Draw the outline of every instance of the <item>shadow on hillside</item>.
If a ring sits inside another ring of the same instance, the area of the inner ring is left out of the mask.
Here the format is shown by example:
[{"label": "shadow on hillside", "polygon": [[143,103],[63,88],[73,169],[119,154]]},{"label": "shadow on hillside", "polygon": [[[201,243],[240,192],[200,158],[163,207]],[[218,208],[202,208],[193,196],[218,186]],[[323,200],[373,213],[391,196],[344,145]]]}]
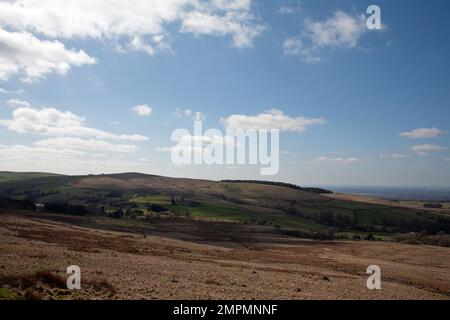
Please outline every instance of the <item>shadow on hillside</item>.
[{"label": "shadow on hillside", "polygon": [[183,218],[176,218],[164,220],[152,223],[136,220],[116,219],[104,217],[92,216],[76,216],[35,212],[22,210],[7,212],[9,214],[26,217],[35,220],[42,220],[74,226],[99,230],[131,233],[142,237],[155,236],[201,244],[206,244],[226,248],[242,248],[255,249],[262,248],[271,244],[293,244],[301,242],[313,244],[317,241],[301,240],[297,238],[281,235],[268,226],[247,225],[229,222],[222,222],[206,221]]}]

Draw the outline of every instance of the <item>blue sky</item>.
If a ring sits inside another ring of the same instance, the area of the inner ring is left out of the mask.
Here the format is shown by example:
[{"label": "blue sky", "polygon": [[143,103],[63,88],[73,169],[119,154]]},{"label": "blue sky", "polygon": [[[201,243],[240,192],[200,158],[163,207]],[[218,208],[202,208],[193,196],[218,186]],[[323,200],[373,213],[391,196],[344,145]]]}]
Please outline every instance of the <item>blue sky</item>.
[{"label": "blue sky", "polygon": [[[91,7],[83,0],[73,1],[70,10],[46,1],[25,0],[22,8],[13,1],[0,1],[0,170],[41,171],[76,174],[134,171],[173,176],[219,179],[266,179],[286,181],[304,185],[359,185],[450,186],[450,79],[449,2],[445,1],[262,1],[239,0],[221,1],[170,0],[160,9],[155,1],[130,1],[126,4],[114,1],[98,0]],[[261,178],[258,168],[250,166],[174,166],[166,149],[174,144],[169,138],[176,127],[192,130],[194,117],[203,117],[205,127],[225,129],[220,119],[242,115],[253,121],[270,109],[280,110],[288,122],[299,117],[327,120],[324,124],[284,127],[281,133],[281,161],[279,175]],[[374,3],[381,8],[383,30],[368,30],[365,25],[366,8]],[[144,106],[140,115],[135,107],[144,105],[152,110],[146,114]],[[77,14],[84,20],[82,24],[75,23]]]}]

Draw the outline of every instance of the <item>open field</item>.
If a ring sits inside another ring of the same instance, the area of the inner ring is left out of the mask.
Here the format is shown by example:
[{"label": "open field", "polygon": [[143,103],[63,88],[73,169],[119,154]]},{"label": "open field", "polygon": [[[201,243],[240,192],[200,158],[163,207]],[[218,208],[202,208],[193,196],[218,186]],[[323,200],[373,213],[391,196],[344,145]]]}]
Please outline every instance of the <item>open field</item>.
[{"label": "open field", "polygon": [[[450,220],[445,207],[441,210],[422,208],[420,204],[395,202],[344,195],[318,194],[318,190],[277,183],[242,181],[214,181],[171,178],[133,173],[106,175],[72,176],[0,172],[0,298],[13,299],[315,299],[450,299]],[[83,288],[80,292],[65,290],[66,268],[70,265],[81,266]],[[380,265],[382,272],[382,290],[371,291],[366,288],[366,270],[369,265]]]},{"label": "open field", "polygon": [[[261,183],[249,181],[215,181],[173,178],[135,173],[79,176],[68,176],[32,173],[27,180],[25,173],[0,172],[0,207],[9,208],[25,208],[29,209],[37,203],[43,205],[47,212],[113,217],[120,219],[156,220],[162,218],[181,217],[211,221],[270,226],[285,234],[296,234],[304,238],[319,239],[342,239],[356,237],[365,237],[391,240],[396,233],[405,234],[411,232],[419,233],[416,238],[421,238],[420,242],[442,245],[449,245],[448,236],[450,229],[450,216],[446,207],[439,209],[423,208],[423,204],[403,203],[370,198],[362,198],[349,195],[319,194],[317,190],[306,189],[291,185],[276,183]],[[438,241],[423,241],[423,234],[445,238]]]},{"label": "open field", "polygon": [[[0,296],[8,298],[21,298],[25,297],[51,299],[116,299],[450,299],[450,249],[446,248],[377,242],[315,242],[275,234],[267,227],[238,225],[181,219],[176,219],[142,227],[107,218],[78,217],[57,215],[39,214],[23,211],[13,211],[0,213],[0,285]],[[82,271],[82,291],[69,291],[62,288],[66,278],[65,269],[72,264],[80,266]],[[366,268],[373,264],[380,265],[382,272],[382,290],[369,291],[366,287]]]}]

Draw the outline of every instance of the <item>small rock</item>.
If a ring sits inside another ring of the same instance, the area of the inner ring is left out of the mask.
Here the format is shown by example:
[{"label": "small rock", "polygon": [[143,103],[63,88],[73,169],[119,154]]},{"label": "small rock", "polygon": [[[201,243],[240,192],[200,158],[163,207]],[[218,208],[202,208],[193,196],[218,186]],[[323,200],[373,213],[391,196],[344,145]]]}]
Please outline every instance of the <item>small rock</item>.
[{"label": "small rock", "polygon": [[321,280],[325,281],[330,282],[330,279],[326,276],[325,276],[321,278],[323,279]]}]

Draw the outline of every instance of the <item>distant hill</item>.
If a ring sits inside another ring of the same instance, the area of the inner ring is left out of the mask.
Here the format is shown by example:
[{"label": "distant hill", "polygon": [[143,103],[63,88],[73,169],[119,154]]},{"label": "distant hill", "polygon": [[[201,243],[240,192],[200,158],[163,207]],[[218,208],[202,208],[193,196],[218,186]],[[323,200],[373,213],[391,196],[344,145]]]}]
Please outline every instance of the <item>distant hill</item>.
[{"label": "distant hill", "polygon": [[96,175],[70,176],[50,173],[30,172],[10,172],[0,171],[0,182],[33,181],[37,183],[47,181],[54,181],[63,180],[75,186],[83,188],[104,189],[136,189],[149,188],[153,189],[202,188],[207,188],[212,185],[220,183],[225,184],[231,183],[236,184],[253,184],[274,186],[318,194],[323,193],[323,194],[332,193],[331,191],[319,188],[314,188],[302,187],[289,183],[255,180],[223,180],[219,182],[210,180],[199,179],[177,178],[129,172],[131,173],[104,174]]},{"label": "distant hill", "polygon": [[182,178],[175,178],[137,173],[122,173],[118,174],[107,174],[97,175],[79,176],[72,180],[72,184],[78,187],[100,189],[122,189],[126,190],[151,188],[152,189],[174,189],[197,188],[202,188],[214,183],[214,181]]},{"label": "distant hill", "polygon": [[450,233],[450,220],[448,215],[410,208],[402,208],[390,204],[364,203],[347,199],[334,198],[330,191],[319,188],[306,188],[287,183],[252,180],[230,180],[216,181],[199,179],[176,178],[136,173],[129,173],[71,176],[42,173],[26,173],[0,172],[0,209],[28,208],[30,204],[43,207],[49,212],[84,215],[99,215],[127,219],[147,219],[149,214],[159,208],[162,216],[173,216],[216,221],[222,221],[271,226],[280,232],[303,237],[317,237],[316,232],[326,232],[318,236],[328,238],[328,231],[337,232],[344,236],[356,232],[371,232],[386,234],[427,231],[431,234]]},{"label": "distant hill", "polygon": [[330,194],[334,192],[324,189],[320,188],[302,187],[293,184],[280,182],[267,181],[259,180],[222,180],[222,182],[229,183],[244,183],[257,184],[270,185],[284,187],[292,189],[297,190],[314,193],[323,194]]},{"label": "distant hill", "polygon": [[31,172],[16,172],[0,171],[0,182],[11,181],[26,180],[30,179],[44,177],[59,176],[61,175],[51,173]]}]

